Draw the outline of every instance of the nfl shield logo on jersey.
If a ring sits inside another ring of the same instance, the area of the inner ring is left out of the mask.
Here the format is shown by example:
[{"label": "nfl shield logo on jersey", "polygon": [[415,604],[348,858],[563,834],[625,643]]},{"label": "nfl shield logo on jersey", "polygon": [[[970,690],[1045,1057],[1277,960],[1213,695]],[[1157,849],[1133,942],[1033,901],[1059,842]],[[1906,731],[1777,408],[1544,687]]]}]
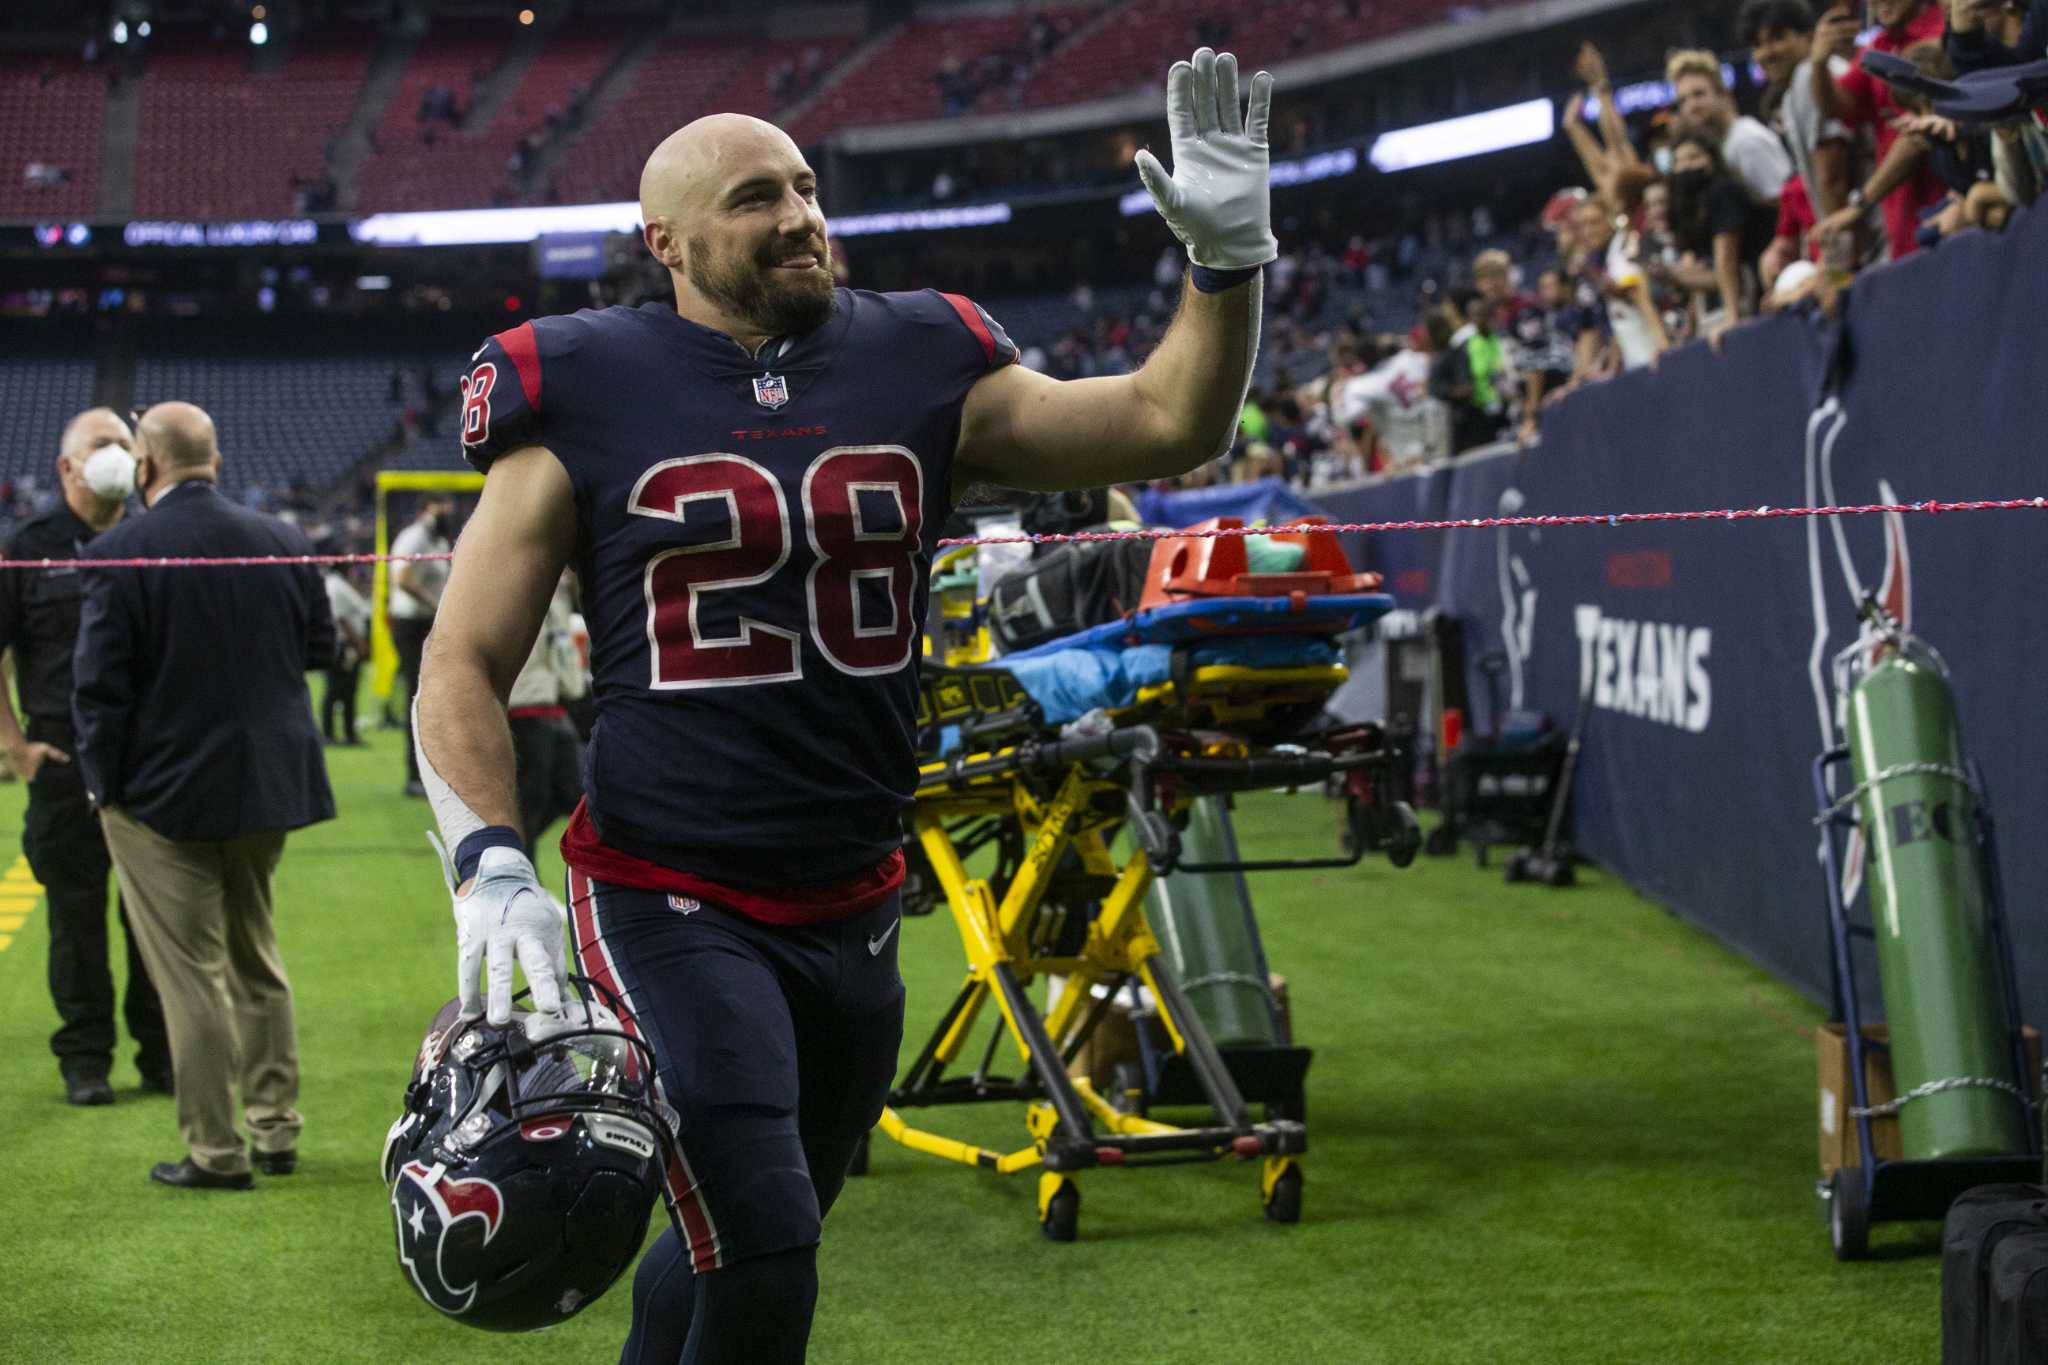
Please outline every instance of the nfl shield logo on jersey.
[{"label": "nfl shield logo on jersey", "polygon": [[786,405],[790,397],[785,377],[767,374],[752,379],[753,389],[757,403],[767,409],[774,410]]}]

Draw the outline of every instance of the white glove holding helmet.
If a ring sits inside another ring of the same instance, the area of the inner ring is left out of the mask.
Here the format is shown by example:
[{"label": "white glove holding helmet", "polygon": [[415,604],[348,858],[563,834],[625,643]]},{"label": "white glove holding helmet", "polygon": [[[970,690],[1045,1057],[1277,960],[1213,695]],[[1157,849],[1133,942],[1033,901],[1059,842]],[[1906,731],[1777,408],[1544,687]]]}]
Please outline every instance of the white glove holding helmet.
[{"label": "white glove holding helmet", "polygon": [[[566,1002],[570,1021],[581,1023],[583,1010],[574,993],[563,990],[568,974],[563,938],[567,911],[543,889],[531,863],[521,851],[507,847],[485,848],[468,891],[458,893],[453,863],[432,834],[428,835],[442,855],[444,876],[452,897],[457,933],[460,1018],[471,1019],[486,1015],[492,1025],[504,1025],[512,1019],[514,964],[523,972],[532,993],[532,1009],[543,1015],[562,1016]],[[480,971],[488,980],[488,1009],[479,986]]]},{"label": "white glove holding helmet", "polygon": [[1191,62],[1176,62],[1168,72],[1167,105],[1173,167],[1170,175],[1147,149],[1135,156],[1140,177],[1169,228],[1185,244],[1192,264],[1214,270],[1245,270],[1276,260],[1279,248],[1271,229],[1268,132],[1273,78],[1262,70],[1251,79],[1248,112],[1240,114],[1237,60],[1233,54],[1198,48]]}]

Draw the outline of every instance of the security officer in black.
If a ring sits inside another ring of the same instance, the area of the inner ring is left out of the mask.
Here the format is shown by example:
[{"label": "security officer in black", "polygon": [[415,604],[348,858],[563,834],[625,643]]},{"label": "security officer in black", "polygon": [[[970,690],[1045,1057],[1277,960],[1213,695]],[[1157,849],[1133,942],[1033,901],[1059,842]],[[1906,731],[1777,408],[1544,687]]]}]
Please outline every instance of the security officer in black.
[{"label": "security officer in black", "polygon": [[[5,678],[0,676],[0,748],[29,786],[23,845],[33,872],[46,891],[50,923],[49,986],[62,1025],[51,1038],[70,1104],[111,1104],[115,1097],[109,1081],[116,1041],[106,908],[111,859],[72,756],[73,649],[80,629],[81,574],[68,568],[0,572],[0,649],[9,650],[28,727],[24,735]],[[52,509],[23,523],[6,549],[8,559],[76,560],[96,535],[120,521],[134,477],[131,431],[113,410],[95,407],[67,424],[56,463],[62,497]],[[164,1015],[123,910],[118,911],[127,941],[128,979],[123,1012],[145,1089],[169,1093],[173,1083]]]}]

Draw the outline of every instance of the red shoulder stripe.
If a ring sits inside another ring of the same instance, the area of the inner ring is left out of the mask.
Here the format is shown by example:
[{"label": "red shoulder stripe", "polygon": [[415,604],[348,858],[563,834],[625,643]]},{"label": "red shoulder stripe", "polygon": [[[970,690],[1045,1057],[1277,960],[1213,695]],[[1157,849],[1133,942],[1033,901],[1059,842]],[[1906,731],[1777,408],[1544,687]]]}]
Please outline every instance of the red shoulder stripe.
[{"label": "red shoulder stripe", "polygon": [[996,357],[996,344],[989,330],[982,320],[979,310],[969,299],[957,294],[941,293],[941,297],[951,306],[978,341],[984,351],[987,363],[993,364]]},{"label": "red shoulder stripe", "polygon": [[527,322],[494,336],[515,366],[528,407],[535,412],[540,411],[542,379],[536,336],[531,322]]}]

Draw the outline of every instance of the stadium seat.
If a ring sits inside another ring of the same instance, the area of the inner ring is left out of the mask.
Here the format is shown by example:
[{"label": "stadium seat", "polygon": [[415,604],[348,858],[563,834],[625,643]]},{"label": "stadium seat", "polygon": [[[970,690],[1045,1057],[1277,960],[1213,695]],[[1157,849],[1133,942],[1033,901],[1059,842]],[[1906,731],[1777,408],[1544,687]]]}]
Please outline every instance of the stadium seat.
[{"label": "stadium seat", "polygon": [[[26,54],[0,57],[0,217],[85,216],[95,210],[105,96],[105,74],[87,68],[73,55]],[[60,168],[63,177],[55,183],[33,183],[28,172],[32,164]]]},{"label": "stadium seat", "polygon": [[[427,145],[418,115],[423,94],[437,86],[446,87],[460,103],[468,100],[473,76],[496,66],[517,30],[509,19],[497,22],[464,20],[458,31],[430,36],[415,52],[374,133],[375,146],[355,173],[355,200],[365,210],[419,206],[407,201],[429,196],[436,180],[450,193],[469,192],[477,196],[465,202],[473,205],[487,202],[490,187],[502,173],[503,154],[490,158],[474,152],[469,143],[452,146],[463,135],[440,124],[433,125],[437,145]],[[449,142],[455,154],[442,166],[439,142]],[[450,174],[463,183],[459,186],[446,183]],[[464,151],[474,164],[464,164]]]},{"label": "stadium seat", "polygon": [[[133,380],[137,407],[174,398],[196,403],[214,415],[224,456],[223,485],[234,492],[256,485],[275,494],[302,486],[317,490],[331,486],[387,442],[419,400],[415,378],[423,361],[430,366],[440,393],[439,440],[454,452],[456,418],[451,397],[466,355],[458,346],[379,335],[356,338],[311,336],[287,349],[220,333],[198,322],[165,320],[146,329]],[[394,370],[403,374],[404,401],[395,403],[390,395]]]},{"label": "stadium seat", "polygon": [[[374,25],[343,22],[294,35],[281,70],[252,71],[252,49],[238,39],[167,27],[153,39],[142,80],[134,207],[136,215],[222,219],[283,216],[293,210],[293,180],[322,177],[330,144],[346,126],[378,39]],[[805,93],[776,85],[777,68],[807,55],[829,85],[790,127],[801,145],[814,145],[842,128],[938,118],[948,112],[939,74],[1023,49],[1029,42],[1026,14],[913,17],[849,71],[837,69],[859,41],[852,35],[826,35],[801,43],[744,33],[670,35],[556,165],[547,197],[570,203],[631,197],[646,153],[668,132],[705,112],[731,110],[773,118]],[[354,177],[354,207],[367,211],[483,206],[518,192],[507,167],[520,141],[621,55],[633,30],[625,20],[580,18],[552,34],[485,127],[434,127],[429,141],[417,116],[422,92],[439,84],[466,100],[475,74],[497,67],[518,30],[511,19],[444,21],[417,49],[375,131],[375,146]],[[1157,85],[1166,66],[1207,36],[1230,44],[1247,66],[1267,65],[1444,19],[1446,9],[1432,0],[1293,0],[1239,11],[1227,32],[1215,30],[1212,0],[1131,0],[1108,13],[1084,7],[1048,12],[1071,20],[1075,35],[1013,81],[1005,68],[969,82],[967,106],[976,111],[1064,104]],[[95,208],[105,96],[104,76],[70,56],[0,57],[0,214],[80,217]],[[53,184],[30,183],[30,163],[63,168]]]},{"label": "stadium seat", "polygon": [[421,92],[437,84],[450,88],[465,105],[470,97],[472,73],[497,66],[518,29],[509,22],[463,20],[427,37],[413,57],[400,88],[380,123],[377,151],[357,170],[355,206],[368,212],[486,206],[501,197],[511,178],[509,163],[523,137],[541,126],[550,110],[565,110],[574,88],[591,85],[620,52],[630,31],[623,23],[577,19],[550,36],[487,125],[452,129],[437,122],[426,139],[417,115]]},{"label": "stadium seat", "polygon": [[291,213],[293,177],[316,179],[324,172],[326,146],[345,126],[375,43],[375,30],[368,24],[339,24],[296,37],[282,71],[256,75],[249,70],[249,47],[240,42],[169,30],[157,38],[143,79],[135,175],[136,215],[220,219],[279,217]]},{"label": "stadium seat", "polygon": [[1053,54],[1024,90],[1026,107],[1041,107],[1071,103],[1161,84],[1166,67],[1208,40],[1235,52],[1244,68],[1256,69],[1381,38],[1402,30],[1443,22],[1482,8],[1501,8],[1526,0],[1487,0],[1486,4],[1447,5],[1438,0],[1286,0],[1223,11],[1211,0],[1132,0],[1108,20]]},{"label": "stadium seat", "polygon": [[801,145],[810,145],[838,128],[938,118],[945,112],[938,82],[941,67],[950,61],[969,68],[986,55],[1025,43],[1026,17],[1015,14],[910,20],[856,69],[842,76],[789,130]]},{"label": "stadium seat", "polygon": [[[708,112],[731,111],[772,119],[783,102],[774,91],[770,79],[777,67],[803,52],[789,44],[765,45],[753,36],[669,35],[645,62],[622,94],[595,120],[556,167],[553,185],[562,202],[605,202],[636,197],[639,172],[649,152],[673,130]],[[830,70],[854,44],[850,37],[822,37],[804,46],[817,48],[819,69]]]},{"label": "stadium seat", "polygon": [[[0,336],[0,410],[7,413],[9,438],[0,449],[0,489],[15,496],[0,500],[0,534],[12,534],[12,502],[21,502],[25,511],[52,497],[58,483],[54,466],[64,425],[93,401],[96,371],[89,332],[64,320],[38,320],[32,323],[9,323]],[[35,490],[34,496],[22,496],[28,486]]]}]

